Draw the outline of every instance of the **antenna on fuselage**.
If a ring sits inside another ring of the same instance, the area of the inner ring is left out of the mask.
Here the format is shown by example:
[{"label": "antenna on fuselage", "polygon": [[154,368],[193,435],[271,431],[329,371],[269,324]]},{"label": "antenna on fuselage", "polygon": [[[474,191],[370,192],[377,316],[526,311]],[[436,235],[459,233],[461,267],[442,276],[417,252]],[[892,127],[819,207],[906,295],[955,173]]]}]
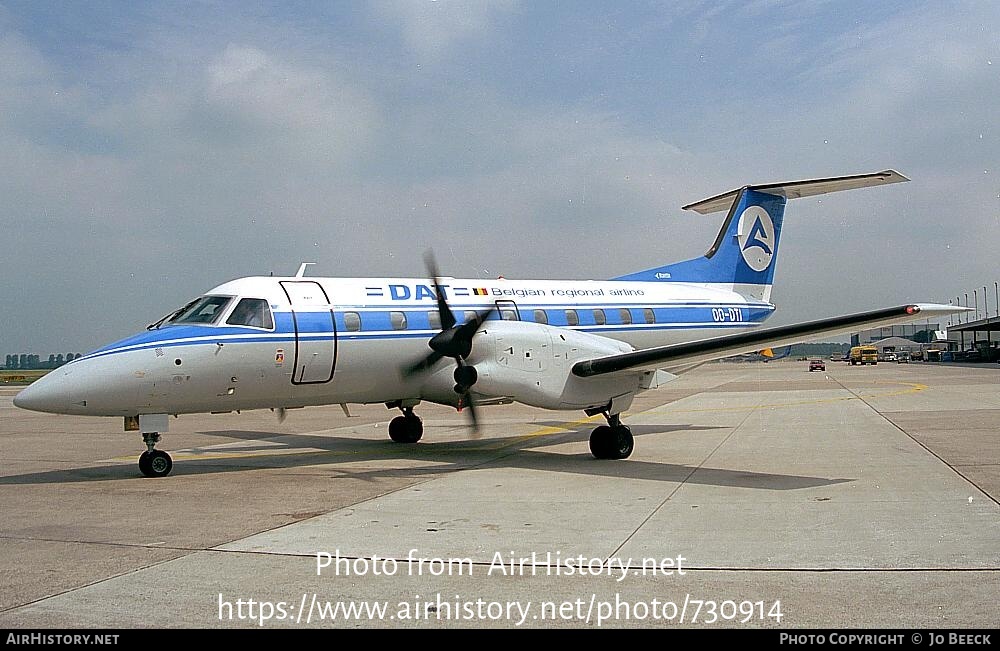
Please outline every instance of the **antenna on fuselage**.
[{"label": "antenna on fuselage", "polygon": [[306,271],[308,266],[311,265],[318,264],[314,262],[302,262],[298,270],[295,275],[296,278],[304,277]]}]

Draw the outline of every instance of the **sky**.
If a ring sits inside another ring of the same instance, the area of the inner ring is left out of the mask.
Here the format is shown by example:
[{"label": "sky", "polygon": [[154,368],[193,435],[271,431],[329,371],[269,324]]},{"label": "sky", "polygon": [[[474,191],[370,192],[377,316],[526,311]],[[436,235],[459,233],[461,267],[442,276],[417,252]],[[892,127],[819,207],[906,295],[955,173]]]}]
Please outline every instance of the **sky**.
[{"label": "sky", "polygon": [[712,243],[725,214],[700,216],[680,206],[742,185],[895,169],[912,179],[910,183],[791,201],[786,211],[774,288],[774,325],[920,301],[944,302],[987,285],[992,313],[1000,237],[1000,2],[685,1],[607,2],[400,0],[325,2],[0,2],[0,353],[86,351],[127,335],[226,280],[249,275],[292,275],[302,261],[318,262],[308,273],[323,276],[424,276],[423,252],[433,248],[442,273],[455,277],[604,279],[701,255]]}]

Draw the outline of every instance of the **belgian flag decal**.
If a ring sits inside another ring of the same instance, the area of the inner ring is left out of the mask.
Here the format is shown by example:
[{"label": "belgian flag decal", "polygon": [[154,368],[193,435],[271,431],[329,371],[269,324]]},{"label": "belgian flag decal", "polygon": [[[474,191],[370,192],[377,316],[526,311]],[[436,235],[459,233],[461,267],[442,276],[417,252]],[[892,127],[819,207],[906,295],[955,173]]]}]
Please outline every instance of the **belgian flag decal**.
[{"label": "belgian flag decal", "polygon": [[489,294],[486,288],[473,288],[474,295],[480,296],[484,296]]}]

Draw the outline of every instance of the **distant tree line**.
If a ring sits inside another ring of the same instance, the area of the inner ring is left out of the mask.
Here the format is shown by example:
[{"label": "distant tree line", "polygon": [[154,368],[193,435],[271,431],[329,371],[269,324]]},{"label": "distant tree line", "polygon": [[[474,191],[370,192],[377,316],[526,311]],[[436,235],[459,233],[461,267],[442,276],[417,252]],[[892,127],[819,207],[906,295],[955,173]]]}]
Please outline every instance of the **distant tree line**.
[{"label": "distant tree line", "polygon": [[790,356],[820,356],[825,357],[834,354],[843,354],[848,353],[851,347],[850,343],[805,343],[791,345]]},{"label": "distant tree line", "polygon": [[79,353],[55,354],[50,354],[47,361],[42,361],[39,355],[22,353],[20,354],[7,354],[4,368],[7,370],[49,370],[57,368],[83,355]]}]

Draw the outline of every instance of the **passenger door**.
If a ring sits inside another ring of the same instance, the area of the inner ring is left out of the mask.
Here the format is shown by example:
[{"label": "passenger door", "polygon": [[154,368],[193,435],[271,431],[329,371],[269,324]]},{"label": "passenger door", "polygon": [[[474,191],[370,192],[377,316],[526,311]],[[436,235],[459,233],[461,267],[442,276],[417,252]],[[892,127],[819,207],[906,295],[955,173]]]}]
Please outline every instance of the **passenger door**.
[{"label": "passenger door", "polygon": [[308,384],[329,382],[334,375],[337,353],[336,329],[333,310],[329,298],[321,285],[313,281],[281,281],[281,285],[291,305],[295,336],[294,368],[291,378],[292,384]]}]

